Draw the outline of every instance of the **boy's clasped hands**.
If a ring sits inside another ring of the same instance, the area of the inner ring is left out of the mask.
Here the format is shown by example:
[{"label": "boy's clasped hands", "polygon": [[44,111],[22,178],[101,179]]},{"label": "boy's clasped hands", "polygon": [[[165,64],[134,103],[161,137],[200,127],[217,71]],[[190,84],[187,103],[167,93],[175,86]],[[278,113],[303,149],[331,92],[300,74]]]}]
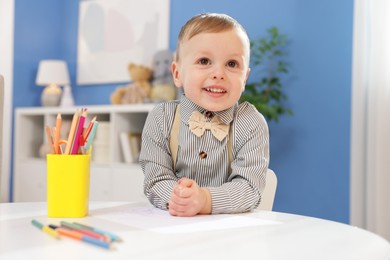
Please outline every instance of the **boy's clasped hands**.
[{"label": "boy's clasped hands", "polygon": [[197,183],[193,180],[188,178],[182,177],[178,182],[172,191],[171,198],[169,202],[169,213],[173,216],[194,216],[198,214],[211,214],[211,196],[208,189],[199,187]]}]

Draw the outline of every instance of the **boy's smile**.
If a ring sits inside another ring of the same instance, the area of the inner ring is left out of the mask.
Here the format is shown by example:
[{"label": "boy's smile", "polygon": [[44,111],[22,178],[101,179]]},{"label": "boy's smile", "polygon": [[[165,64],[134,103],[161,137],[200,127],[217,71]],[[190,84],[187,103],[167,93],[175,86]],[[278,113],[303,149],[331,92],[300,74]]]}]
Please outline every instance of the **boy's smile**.
[{"label": "boy's smile", "polygon": [[183,40],[179,61],[173,62],[172,69],[174,79],[176,87],[183,87],[185,94],[190,100],[209,111],[221,111],[232,107],[239,99],[244,88],[249,72],[249,44],[241,31],[236,29],[214,33],[201,33],[188,40]]}]

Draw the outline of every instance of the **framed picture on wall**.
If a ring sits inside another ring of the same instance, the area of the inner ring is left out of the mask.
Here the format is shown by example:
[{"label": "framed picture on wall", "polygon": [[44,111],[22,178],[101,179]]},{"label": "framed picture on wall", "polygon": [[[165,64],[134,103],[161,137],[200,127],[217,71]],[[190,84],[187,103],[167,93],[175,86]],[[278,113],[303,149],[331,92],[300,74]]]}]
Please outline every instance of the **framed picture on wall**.
[{"label": "framed picture on wall", "polygon": [[128,63],[134,63],[141,64],[147,66],[151,66],[153,55],[159,50],[168,49],[169,39],[169,0],[144,0],[140,1],[132,0],[80,0],[79,18],[78,39],[77,68],[77,85],[97,84],[118,83],[131,81],[128,69]]}]

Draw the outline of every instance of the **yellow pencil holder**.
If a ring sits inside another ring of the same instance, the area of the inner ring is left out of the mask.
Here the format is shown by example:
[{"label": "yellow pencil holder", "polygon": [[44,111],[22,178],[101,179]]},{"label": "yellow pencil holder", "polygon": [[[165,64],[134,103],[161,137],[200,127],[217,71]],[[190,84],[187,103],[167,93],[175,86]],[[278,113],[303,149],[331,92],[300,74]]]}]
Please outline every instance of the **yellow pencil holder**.
[{"label": "yellow pencil holder", "polygon": [[47,154],[47,201],[48,217],[61,218],[77,218],[84,217],[88,214],[89,200],[90,174],[90,162],[91,158],[90,154],[82,155],[69,155]]}]

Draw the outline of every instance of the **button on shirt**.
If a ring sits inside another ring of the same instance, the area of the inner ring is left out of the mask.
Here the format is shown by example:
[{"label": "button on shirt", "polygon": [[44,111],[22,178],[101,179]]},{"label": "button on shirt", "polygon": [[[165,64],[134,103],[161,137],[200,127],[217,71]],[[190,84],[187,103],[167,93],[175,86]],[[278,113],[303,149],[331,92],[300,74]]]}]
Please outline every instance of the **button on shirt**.
[{"label": "button on shirt", "polygon": [[204,114],[207,118],[211,119],[213,116],[213,112],[209,111],[205,111]]},{"label": "button on shirt", "polygon": [[[144,192],[151,203],[159,208],[166,209],[173,189],[179,179],[185,177],[195,180],[200,187],[207,187],[211,195],[212,213],[231,213],[248,211],[258,206],[261,199],[261,194],[265,185],[265,176],[269,160],[269,137],[267,124],[263,116],[250,104],[246,102],[223,111],[208,112],[191,101],[183,95],[180,100],[171,101],[158,104],[149,114],[146,120],[142,136],[142,147],[140,157],[140,164],[145,175],[144,186]],[[191,132],[188,125],[188,119],[195,109],[211,117],[217,116],[225,123],[230,125],[232,133],[232,150],[233,160],[231,166],[231,172],[229,176],[228,141],[229,135],[220,141],[213,136],[210,130],[206,130],[202,136],[198,137]],[[174,173],[169,143],[171,129],[176,108],[180,101],[181,118],[178,141],[179,145],[175,172]]]}]

